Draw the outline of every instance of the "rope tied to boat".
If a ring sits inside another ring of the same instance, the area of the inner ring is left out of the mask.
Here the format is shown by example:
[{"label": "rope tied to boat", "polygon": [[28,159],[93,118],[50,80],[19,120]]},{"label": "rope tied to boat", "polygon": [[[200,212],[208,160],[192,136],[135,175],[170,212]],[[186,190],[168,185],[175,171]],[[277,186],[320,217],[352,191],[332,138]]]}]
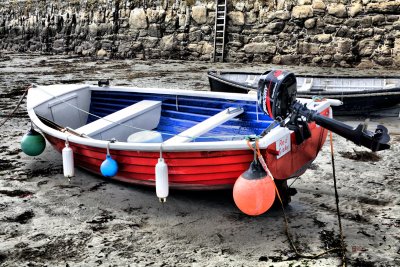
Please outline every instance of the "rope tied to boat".
[{"label": "rope tied to boat", "polygon": [[333,151],[333,147],[332,132],[330,132],[330,136],[331,154],[333,173],[337,213],[339,228],[341,240],[341,247],[337,247],[323,251],[319,253],[311,255],[300,253],[297,248],[291,236],[289,228],[288,216],[287,216],[283,202],[274,178],[267,165],[261,153],[258,142],[259,142],[258,138],[254,138],[253,144],[250,142],[252,141],[249,137],[247,140],[247,144],[252,151],[256,154],[259,161],[264,169],[274,182],[275,190],[280,203],[283,215],[285,226],[285,232],[288,239],[290,245],[297,257],[311,259],[316,259],[320,257],[329,253],[336,252],[341,252],[342,260],[342,266],[346,266],[346,258],[345,253],[346,249],[344,241],[344,237],[342,229],[340,212],[339,209],[339,199],[337,191],[337,187],[335,171]]},{"label": "rope tied to boat", "polygon": [[32,88],[33,85],[31,85],[27,87],[17,103],[16,107],[13,110],[13,111],[6,115],[6,118],[0,123],[0,127],[1,127],[10,119],[11,119],[20,106],[22,104],[23,100],[27,94],[29,89]]}]

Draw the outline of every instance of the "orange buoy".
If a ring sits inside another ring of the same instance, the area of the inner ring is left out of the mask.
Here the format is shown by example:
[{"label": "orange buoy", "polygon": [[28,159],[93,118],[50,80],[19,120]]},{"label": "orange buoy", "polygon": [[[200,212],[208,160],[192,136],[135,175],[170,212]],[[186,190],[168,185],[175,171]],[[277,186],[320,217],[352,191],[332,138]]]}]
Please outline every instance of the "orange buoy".
[{"label": "orange buoy", "polygon": [[248,170],[239,176],[234,185],[233,192],[233,196],[236,206],[244,213],[248,215],[255,216],[259,215],[265,212],[273,205],[275,198],[275,185],[272,177],[267,174],[259,162],[256,160],[251,163],[251,164]]}]

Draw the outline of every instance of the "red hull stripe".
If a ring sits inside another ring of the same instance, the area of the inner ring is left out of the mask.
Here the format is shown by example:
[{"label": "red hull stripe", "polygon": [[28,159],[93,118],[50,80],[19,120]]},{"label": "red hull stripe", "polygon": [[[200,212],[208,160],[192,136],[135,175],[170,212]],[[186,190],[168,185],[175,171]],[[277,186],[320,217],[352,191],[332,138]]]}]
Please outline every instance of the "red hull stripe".
[{"label": "red hull stripe", "polygon": [[[246,170],[253,159],[253,153],[249,150],[234,150],[230,151],[205,151],[183,152],[165,152],[163,155],[169,168],[169,180],[171,187],[175,187],[184,189],[219,188],[228,186],[232,186],[236,179]],[[266,150],[261,151],[265,157],[268,167],[276,179],[286,179],[291,177],[295,174],[298,175],[305,170],[303,167],[314,160],[323,144],[326,138],[327,130],[321,127],[316,127],[315,123],[310,123],[310,129],[313,136],[299,145],[295,145],[295,137],[293,133],[291,136],[291,151],[277,160],[277,156],[269,151],[276,151],[276,143],[271,144]],[[113,157],[119,164],[119,171],[115,179],[131,183],[140,184],[153,185],[155,177],[155,166],[159,157],[159,152],[126,151],[114,150],[109,151]],[[99,168],[106,155],[106,150],[73,143],[69,143],[74,152],[76,165],[100,175]],[[60,152],[65,146],[64,140],[62,140],[46,135],[47,140]],[[321,113],[326,116],[330,113],[328,109]]]}]

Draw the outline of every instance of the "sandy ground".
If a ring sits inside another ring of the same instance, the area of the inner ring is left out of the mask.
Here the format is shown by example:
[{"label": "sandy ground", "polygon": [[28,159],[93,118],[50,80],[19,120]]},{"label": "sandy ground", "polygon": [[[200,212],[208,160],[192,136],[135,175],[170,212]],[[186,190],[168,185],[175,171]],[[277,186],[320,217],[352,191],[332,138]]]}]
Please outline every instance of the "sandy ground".
[{"label": "sandy ground", "polygon": [[[18,141],[30,126],[24,103],[15,116],[0,129],[0,266],[335,266],[341,263],[337,254],[330,254],[316,260],[298,259],[291,250],[284,232],[282,212],[276,208],[258,217],[246,217],[234,206],[231,191],[195,192],[173,191],[166,204],[159,204],[153,189],[111,182],[78,169],[70,184],[62,175],[61,156],[48,145],[43,155],[32,158],[23,154]],[[375,118],[370,124],[383,123],[392,132],[391,149],[375,154],[369,153],[338,136],[334,136],[335,160],[348,261],[353,266],[400,266],[400,120],[396,118]],[[208,68],[259,70],[270,69],[270,65],[245,66],[237,64],[188,63],[181,61],[157,61],[150,62],[126,60],[114,61],[59,57],[3,54],[0,58],[0,121],[13,109],[24,89],[30,83],[47,84],[65,82],[94,82],[101,78],[111,78],[115,84],[208,90],[208,83],[205,73]],[[326,143],[313,165],[293,186],[298,190],[287,210],[294,239],[300,251],[313,253],[336,246],[339,242],[329,145]],[[291,67],[296,73],[380,74],[383,70],[354,71],[356,70]],[[340,118],[354,124],[362,118]]]}]

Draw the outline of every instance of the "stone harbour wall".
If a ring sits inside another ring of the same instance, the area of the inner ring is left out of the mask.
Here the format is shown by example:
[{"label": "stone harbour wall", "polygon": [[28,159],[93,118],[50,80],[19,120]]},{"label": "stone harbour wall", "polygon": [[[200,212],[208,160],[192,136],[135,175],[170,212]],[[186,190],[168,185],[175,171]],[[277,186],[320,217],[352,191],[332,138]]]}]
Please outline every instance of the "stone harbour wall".
[{"label": "stone harbour wall", "polygon": [[[35,52],[78,55],[104,58],[173,59],[202,60],[211,60],[214,48],[215,1],[199,0],[63,0],[14,0],[0,2],[0,50],[24,52]],[[392,68],[400,66],[400,1],[374,0],[264,0],[232,1],[228,0],[225,55],[225,62],[258,62],[293,65],[301,64],[319,66],[364,67],[362,68],[381,67]]]}]

